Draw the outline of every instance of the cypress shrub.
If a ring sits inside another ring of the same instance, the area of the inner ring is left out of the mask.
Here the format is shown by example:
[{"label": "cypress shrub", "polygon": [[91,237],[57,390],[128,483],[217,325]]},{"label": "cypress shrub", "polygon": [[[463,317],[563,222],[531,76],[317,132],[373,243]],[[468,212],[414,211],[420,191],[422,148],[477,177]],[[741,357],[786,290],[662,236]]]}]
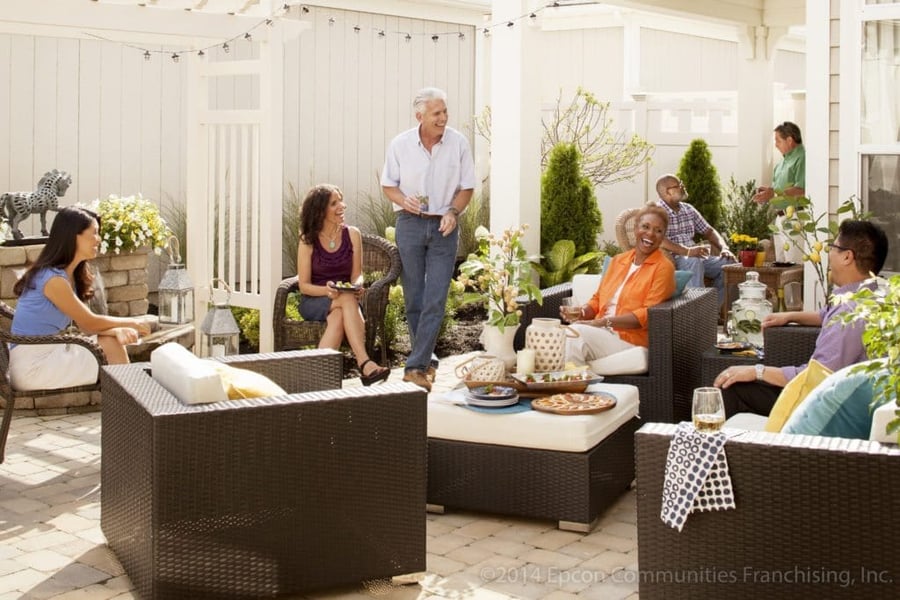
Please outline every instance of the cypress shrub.
[{"label": "cypress shrub", "polygon": [[719,229],[722,207],[722,191],[717,171],[712,162],[712,157],[707,143],[702,139],[694,139],[682,158],[677,175],[684,184],[689,194],[688,202],[693,205],[713,228]]},{"label": "cypress shrub", "polygon": [[598,208],[592,184],[588,178],[583,175],[581,168],[581,157],[575,146],[569,143],[559,143],[551,151],[547,168],[542,177],[541,192],[541,252],[546,255],[557,241],[568,239],[574,242],[576,256],[597,250],[596,235],[602,231],[602,216]]}]

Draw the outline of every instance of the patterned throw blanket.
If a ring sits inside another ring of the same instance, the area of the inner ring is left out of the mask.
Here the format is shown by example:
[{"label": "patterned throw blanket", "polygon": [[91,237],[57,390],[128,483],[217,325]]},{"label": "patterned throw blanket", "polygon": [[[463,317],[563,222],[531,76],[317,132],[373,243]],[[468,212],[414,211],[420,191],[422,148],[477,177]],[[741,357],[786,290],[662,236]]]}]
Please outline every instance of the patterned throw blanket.
[{"label": "patterned throw blanket", "polygon": [[667,455],[666,469],[660,518],[668,525],[681,531],[689,514],[695,511],[704,511],[734,509],[735,503],[724,446],[727,438],[722,431],[711,434],[697,432],[691,423],[682,422],[678,424]]}]

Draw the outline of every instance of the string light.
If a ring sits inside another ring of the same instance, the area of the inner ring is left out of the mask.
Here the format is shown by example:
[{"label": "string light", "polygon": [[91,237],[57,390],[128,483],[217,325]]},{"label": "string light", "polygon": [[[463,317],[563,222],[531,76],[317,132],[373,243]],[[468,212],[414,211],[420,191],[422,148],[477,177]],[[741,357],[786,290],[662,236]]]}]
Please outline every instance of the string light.
[{"label": "string light", "polygon": [[408,43],[411,41],[412,37],[409,33],[406,33],[405,37],[405,41]]},{"label": "string light", "polygon": [[335,24],[336,20],[334,17],[329,17],[328,21],[329,25],[329,26],[333,26]]},{"label": "string light", "polygon": [[439,36],[435,34],[434,36],[433,34],[431,38],[434,43],[437,43],[439,40]]},{"label": "string light", "polygon": [[243,37],[244,39],[245,40],[249,42],[252,41],[252,36],[250,32],[246,32]]},{"label": "string light", "polygon": [[381,38],[385,38],[386,36],[386,34],[384,30],[379,30],[378,33],[378,37]]},{"label": "string light", "polygon": [[206,55],[205,54],[204,50],[200,49],[202,50],[199,50],[197,56],[201,58],[202,58]]},{"label": "string light", "polygon": [[302,5],[301,10],[303,14],[307,14],[311,11],[310,10],[307,6],[303,6]]},{"label": "string light", "polygon": [[178,63],[180,59],[180,57],[178,53],[173,53],[171,57],[173,61],[173,62]]},{"label": "string light", "polygon": [[144,55],[143,54],[145,61],[150,61],[151,59],[151,53],[148,51],[150,50],[145,50]]},{"label": "string light", "polygon": [[460,41],[464,41],[465,39],[465,35],[463,32],[459,32],[458,37],[458,38]]},{"label": "string light", "polygon": [[356,25],[353,27],[354,33],[359,34],[361,30],[360,26],[358,25]]},{"label": "string light", "polygon": [[225,53],[229,53],[230,51],[230,47],[228,43],[226,42],[222,44],[222,49]]}]

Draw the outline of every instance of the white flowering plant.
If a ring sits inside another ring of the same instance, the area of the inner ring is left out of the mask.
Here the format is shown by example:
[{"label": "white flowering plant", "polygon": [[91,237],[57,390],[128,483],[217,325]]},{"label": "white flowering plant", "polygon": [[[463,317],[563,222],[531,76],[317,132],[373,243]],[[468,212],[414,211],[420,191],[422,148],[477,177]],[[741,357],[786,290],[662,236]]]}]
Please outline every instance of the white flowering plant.
[{"label": "white flowering plant", "polygon": [[157,205],[138,194],[126,197],[111,195],[104,199],[97,199],[89,208],[97,214],[100,220],[101,252],[118,254],[131,251],[146,246],[158,255],[165,248],[172,233],[168,227]]},{"label": "white flowering plant", "polygon": [[485,302],[488,314],[488,323],[502,330],[507,326],[519,325],[522,311],[518,304],[518,297],[523,294],[530,300],[542,301],[541,291],[534,281],[532,263],[521,241],[528,226],[524,225],[516,229],[506,229],[499,238],[480,225],[475,232],[478,245],[477,251],[469,255],[459,268],[461,273],[458,279],[468,289],[475,288],[476,292],[469,292],[464,295],[464,303],[475,301]]}]

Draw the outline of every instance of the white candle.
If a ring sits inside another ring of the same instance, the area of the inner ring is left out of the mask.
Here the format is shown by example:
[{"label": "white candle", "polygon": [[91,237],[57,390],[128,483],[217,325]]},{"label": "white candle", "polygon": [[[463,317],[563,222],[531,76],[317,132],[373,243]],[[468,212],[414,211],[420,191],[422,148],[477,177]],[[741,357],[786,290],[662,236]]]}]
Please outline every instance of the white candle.
[{"label": "white candle", "polygon": [[175,323],[179,323],[178,308],[178,297],[170,299],[170,318],[171,322]]},{"label": "white candle", "polygon": [[535,363],[535,350],[527,348],[517,352],[517,373],[522,374],[534,373]]},{"label": "white candle", "polygon": [[221,344],[216,344],[212,346],[212,350],[211,357],[225,357],[225,345]]}]

